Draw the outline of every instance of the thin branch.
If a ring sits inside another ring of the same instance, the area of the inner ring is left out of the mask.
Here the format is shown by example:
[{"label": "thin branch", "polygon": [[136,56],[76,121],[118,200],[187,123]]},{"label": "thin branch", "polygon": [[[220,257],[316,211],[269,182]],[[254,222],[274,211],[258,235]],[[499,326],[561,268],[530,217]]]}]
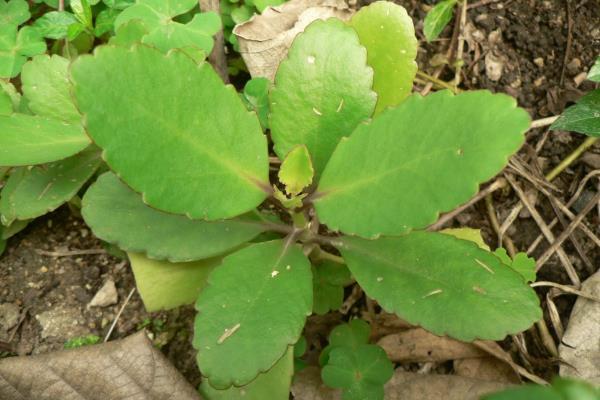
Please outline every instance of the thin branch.
[{"label": "thin branch", "polygon": [[[212,64],[219,75],[225,83],[229,83],[229,79],[227,61],[225,51],[225,44],[222,26],[215,36],[214,48],[209,56],[209,62]],[[207,12],[212,11],[221,16],[220,8],[220,4],[219,0],[199,0],[199,4],[201,12]]]},{"label": "thin branch", "polygon": [[[530,203],[522,189],[517,183],[510,173],[505,173],[505,177],[529,212],[548,241],[551,243],[555,241],[554,235],[548,227],[539,213]],[[581,282],[572,264],[563,249],[559,247],[557,253],[570,279],[576,287],[580,287]]]},{"label": "thin branch", "polygon": [[124,303],[119,310],[104,339],[105,344],[109,339],[117,323],[125,308],[131,299],[136,290],[135,286],[130,292],[127,297]]},{"label": "thin branch", "polygon": [[549,248],[545,251],[543,255],[539,257],[536,266],[536,272],[540,269],[556,251],[562,244],[573,232],[582,221],[585,216],[597,205],[600,200],[600,193],[597,193],[592,199],[569,225],[556,239]]},{"label": "thin branch", "polygon": [[82,250],[62,251],[47,251],[39,249],[35,252],[41,255],[55,257],[67,257],[71,256],[90,255],[106,254],[106,249],[86,249]]},{"label": "thin branch", "polygon": [[539,128],[548,126],[554,123],[559,117],[560,116],[553,116],[545,118],[544,118],[532,121],[530,128],[531,129]]}]

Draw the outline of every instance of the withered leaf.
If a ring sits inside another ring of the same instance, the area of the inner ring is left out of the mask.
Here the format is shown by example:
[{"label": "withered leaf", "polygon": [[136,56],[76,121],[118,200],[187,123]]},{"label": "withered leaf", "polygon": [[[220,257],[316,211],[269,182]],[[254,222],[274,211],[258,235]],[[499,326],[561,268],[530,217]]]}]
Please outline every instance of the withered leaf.
[{"label": "withered leaf", "polygon": [[125,339],[98,345],[34,356],[6,358],[0,361],[0,399],[22,400],[199,400],[198,394],[158,350],[154,348],[143,331]]}]

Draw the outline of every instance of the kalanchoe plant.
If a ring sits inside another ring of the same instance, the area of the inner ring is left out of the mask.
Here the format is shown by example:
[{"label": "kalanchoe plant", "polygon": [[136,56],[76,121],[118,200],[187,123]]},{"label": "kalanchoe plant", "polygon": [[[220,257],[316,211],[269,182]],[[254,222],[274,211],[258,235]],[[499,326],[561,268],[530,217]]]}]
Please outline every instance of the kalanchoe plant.
[{"label": "kalanchoe plant", "polygon": [[[194,341],[198,365],[205,379],[202,390],[213,398],[237,391],[261,393],[258,384],[268,378],[288,388],[294,348],[309,314],[339,307],[340,288],[354,281],[385,310],[434,333],[464,340],[497,339],[524,330],[542,316],[537,297],[524,278],[497,256],[467,240],[425,230],[441,213],[460,205],[476,193],[479,184],[493,177],[522,144],[530,119],[511,97],[480,90],[456,95],[444,90],[425,97],[410,93],[416,69],[416,41],[411,20],[401,6],[379,1],[358,11],[348,24],[336,19],[314,22],[296,38],[270,89],[268,108],[260,99],[269,85],[263,82],[243,99],[184,43],[182,50],[168,50],[179,45],[144,40],[146,23],[131,22],[147,16],[141,4],[155,4],[149,0],[141,0],[118,20],[116,41],[79,58],[70,66],[71,91],[83,123],[41,133],[31,129],[14,136],[15,143],[27,144],[30,152],[6,165],[27,165],[96,154],[83,130],[100,150],[110,170],[99,177],[83,198],[82,214],[96,235],[128,252],[144,302],[151,311],[197,301]],[[323,376],[328,383],[356,394],[384,384],[390,369],[381,350],[362,341],[355,351],[333,344]],[[350,382],[348,367],[366,372],[370,381]],[[184,8],[168,8],[163,15],[167,23]],[[41,136],[52,144],[46,152],[35,148]],[[385,372],[373,379],[363,361]],[[269,137],[279,161],[270,167]],[[333,294],[314,293],[326,286]]]}]

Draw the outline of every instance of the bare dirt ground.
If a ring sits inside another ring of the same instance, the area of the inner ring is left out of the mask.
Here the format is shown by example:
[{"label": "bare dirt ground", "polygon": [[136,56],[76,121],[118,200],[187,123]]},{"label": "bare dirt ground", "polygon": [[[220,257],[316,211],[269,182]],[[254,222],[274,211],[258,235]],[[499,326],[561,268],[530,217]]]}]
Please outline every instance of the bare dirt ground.
[{"label": "bare dirt ground", "polygon": [[[134,286],[134,279],[127,263],[121,259],[108,254],[79,217],[65,207],[48,216],[35,221],[21,233],[10,239],[7,250],[0,261],[0,320],[8,321],[0,331],[0,352],[23,355],[44,353],[60,349],[71,338],[91,334],[104,338],[116,320],[110,339],[125,337],[144,327],[154,332],[155,342],[195,386],[200,380],[191,346],[193,311],[190,307],[166,313],[147,314],[136,292],[126,301]],[[457,41],[463,40],[455,32],[462,29],[466,43],[460,77],[462,89],[484,89],[511,94],[535,119],[560,114],[564,108],[593,87],[592,83],[584,81],[581,74],[587,71],[600,51],[600,2],[584,0],[511,0],[489,1],[471,1],[464,24],[452,23],[435,43],[426,44],[420,34],[426,7],[434,1],[399,1],[413,16],[421,43],[419,58],[420,69],[447,82],[455,78],[454,69],[442,66],[454,58]],[[551,170],[584,140],[583,136],[571,133],[549,132],[545,128],[530,131],[526,144],[509,171],[547,225],[556,217],[553,204],[539,189],[547,189],[554,199],[566,204],[575,193],[586,175],[600,168],[600,146],[592,147],[553,181],[551,186],[541,183],[532,184],[524,176],[538,176]],[[518,195],[508,187],[493,194],[491,202],[482,200],[455,217],[448,225],[481,228],[490,246],[498,246],[498,236],[489,218],[493,215],[503,224],[520,201]],[[563,247],[579,279],[583,280],[597,270],[600,263],[600,249],[584,235],[575,231]],[[520,356],[532,371],[547,378],[557,373],[556,359],[543,344],[538,332],[533,329],[524,335],[528,351]],[[339,321],[364,311],[366,303],[359,298],[345,315],[335,313],[329,316],[311,319],[307,329],[311,360],[324,343],[330,329]],[[526,251],[540,235],[539,225],[525,208],[519,212],[505,234],[519,251]],[[539,280],[571,284],[563,263],[554,254],[540,270]],[[93,297],[109,278],[116,283],[118,297],[115,304],[104,307],[87,307]],[[571,209],[577,215],[598,189],[598,178],[591,178],[583,187]],[[555,300],[563,326],[567,324],[575,296],[559,296]],[[583,220],[597,235],[600,224],[599,210],[593,209]],[[538,258],[550,245],[543,239],[532,254]],[[504,343],[505,349],[522,353],[510,339]],[[537,290],[546,310],[547,287]],[[553,341],[559,342],[550,320],[546,318]],[[553,231],[557,237],[564,229],[559,222]],[[416,84],[416,90],[422,91],[426,84]],[[117,314],[126,302],[123,312],[117,320]]]}]

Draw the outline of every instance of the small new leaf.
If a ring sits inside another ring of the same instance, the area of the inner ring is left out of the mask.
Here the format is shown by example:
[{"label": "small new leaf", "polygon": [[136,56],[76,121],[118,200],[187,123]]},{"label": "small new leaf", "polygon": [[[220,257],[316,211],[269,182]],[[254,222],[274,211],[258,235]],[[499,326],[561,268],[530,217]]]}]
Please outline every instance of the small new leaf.
[{"label": "small new leaf", "polygon": [[343,389],[342,400],[382,400],[384,395],[383,385],[392,377],[394,369],[384,350],[380,346],[364,344],[354,348],[343,346],[333,348],[330,353],[328,364],[322,368],[322,378],[324,383],[330,387]]},{"label": "small new leaf", "polygon": [[534,258],[528,257],[526,253],[520,252],[515,255],[514,259],[511,259],[507,252],[504,248],[498,248],[493,254],[497,257],[506,265],[510,267],[521,275],[522,275],[526,282],[534,282],[536,279],[536,269],[535,271],[536,263]]},{"label": "small new leaf", "polygon": [[600,57],[598,57],[595,62],[594,64],[589,71],[587,75],[587,79],[596,82],[600,82]]},{"label": "small new leaf", "polygon": [[425,36],[428,42],[436,39],[452,18],[454,8],[457,3],[457,0],[442,0],[431,9],[427,14],[424,21],[424,26],[423,28]]},{"label": "small new leaf", "polygon": [[566,109],[557,121],[552,124],[551,129],[556,130],[562,130],[579,132],[591,136],[600,137],[600,89],[596,89],[588,93],[578,100],[576,104]]},{"label": "small new leaf", "polygon": [[16,25],[10,24],[0,24],[0,78],[13,78],[19,74],[23,65],[27,60],[28,57],[44,53],[46,49],[46,44],[38,31],[34,28],[30,26],[25,26],[18,30]]},{"label": "small new leaf", "polygon": [[281,165],[278,175],[280,182],[284,184],[288,195],[293,196],[298,195],[303,189],[311,184],[314,174],[314,170],[308,149],[304,145],[300,145],[293,148],[287,155]]},{"label": "small new leaf", "polygon": [[344,295],[344,285],[349,284],[351,280],[350,272],[345,265],[335,263],[330,261],[326,261],[314,267],[313,268],[313,289],[314,295],[313,312],[319,315],[323,315],[332,310],[337,310],[342,306]]},{"label": "small new leaf", "polygon": [[29,7],[26,0],[0,0],[0,26],[18,26],[26,22],[30,17]]},{"label": "small new leaf", "polygon": [[76,18],[72,13],[65,11],[50,11],[34,21],[33,25],[35,28],[43,37],[51,39],[63,39],[67,36],[69,27],[77,22]]}]

